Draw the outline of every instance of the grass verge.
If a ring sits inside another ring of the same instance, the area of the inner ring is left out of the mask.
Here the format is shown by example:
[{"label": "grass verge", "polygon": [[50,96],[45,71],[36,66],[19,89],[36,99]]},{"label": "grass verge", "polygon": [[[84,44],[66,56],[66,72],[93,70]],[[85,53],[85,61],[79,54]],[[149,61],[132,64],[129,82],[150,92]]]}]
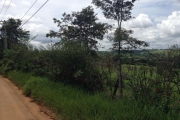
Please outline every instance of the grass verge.
[{"label": "grass verge", "polygon": [[91,95],[87,93],[82,90],[72,86],[68,86],[61,83],[55,83],[51,81],[46,78],[32,76],[32,75],[27,73],[23,73],[19,71],[10,71],[8,74],[8,78],[18,85],[18,87],[22,89],[24,93],[25,94],[32,97],[35,101],[43,103],[45,105],[54,111],[59,118],[59,119],[72,120],[146,120],[144,119],[153,120],[176,120],[178,117],[178,115],[174,115],[166,114],[162,112],[155,107],[151,106],[146,106],[132,100],[129,100],[126,98],[119,100],[114,99],[114,100],[111,99],[106,96],[102,93],[98,93],[93,95]]}]

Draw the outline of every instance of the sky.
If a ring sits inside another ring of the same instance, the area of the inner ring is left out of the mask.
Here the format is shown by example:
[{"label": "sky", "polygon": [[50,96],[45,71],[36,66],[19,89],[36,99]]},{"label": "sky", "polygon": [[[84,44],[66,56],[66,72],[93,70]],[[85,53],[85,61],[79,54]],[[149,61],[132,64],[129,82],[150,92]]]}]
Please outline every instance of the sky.
[{"label": "sky", "polygon": [[[123,22],[123,28],[130,30],[130,29],[134,31],[132,36],[138,39],[146,42],[150,44],[149,49],[164,49],[174,44],[180,44],[180,0],[140,0],[135,2],[132,12],[132,16],[136,18]],[[91,4],[92,0],[49,0],[41,10],[28,22],[22,27],[30,32],[32,38],[37,35],[36,39],[30,39],[30,44],[31,44],[37,47],[40,45],[46,46],[45,45],[51,42],[55,43],[61,40],[57,38],[49,39],[51,38],[46,38],[46,34],[51,30],[57,31],[59,30],[57,26],[53,21],[53,18],[61,19],[63,12],[70,13],[73,11],[80,11],[84,8],[90,5],[93,6],[95,11],[98,15],[99,21],[104,23],[108,23],[112,25],[117,25],[117,21],[112,20],[110,19],[106,19],[103,15],[101,10],[96,8],[93,4]],[[6,20],[9,18],[21,19],[24,24],[47,0],[38,0],[29,12],[25,15],[23,19],[22,17],[32,5],[36,0],[11,0],[0,0],[0,11],[1,9],[0,18],[2,20]],[[112,45],[111,41],[109,41],[105,36],[104,40],[99,41],[100,45],[99,50],[108,50]],[[11,2],[10,6],[6,13],[5,12],[10,2]],[[4,8],[2,9],[4,2],[5,2]]]}]

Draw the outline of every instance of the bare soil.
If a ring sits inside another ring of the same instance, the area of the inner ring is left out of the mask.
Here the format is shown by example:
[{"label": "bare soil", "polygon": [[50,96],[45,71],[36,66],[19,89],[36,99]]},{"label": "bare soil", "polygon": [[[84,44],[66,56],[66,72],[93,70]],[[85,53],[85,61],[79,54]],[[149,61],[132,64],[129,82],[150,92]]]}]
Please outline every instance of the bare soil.
[{"label": "bare soil", "polygon": [[55,116],[50,110],[45,107],[38,104],[34,102],[33,101],[32,99],[23,95],[22,91],[18,89],[18,87],[14,85],[11,81],[1,76],[0,77],[0,120],[54,120]]}]

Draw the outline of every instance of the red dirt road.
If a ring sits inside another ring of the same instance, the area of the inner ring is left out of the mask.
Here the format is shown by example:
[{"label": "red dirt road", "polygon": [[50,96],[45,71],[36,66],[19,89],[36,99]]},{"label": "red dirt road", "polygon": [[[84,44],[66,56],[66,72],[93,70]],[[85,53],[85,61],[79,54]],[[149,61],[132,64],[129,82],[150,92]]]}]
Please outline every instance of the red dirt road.
[{"label": "red dirt road", "polygon": [[0,120],[53,120],[53,118],[52,118],[46,114],[45,114],[47,110],[46,111],[40,106],[34,102],[31,101],[33,100],[29,98],[24,96],[22,93],[22,91],[17,88],[12,82],[5,78],[1,76],[0,77]]}]

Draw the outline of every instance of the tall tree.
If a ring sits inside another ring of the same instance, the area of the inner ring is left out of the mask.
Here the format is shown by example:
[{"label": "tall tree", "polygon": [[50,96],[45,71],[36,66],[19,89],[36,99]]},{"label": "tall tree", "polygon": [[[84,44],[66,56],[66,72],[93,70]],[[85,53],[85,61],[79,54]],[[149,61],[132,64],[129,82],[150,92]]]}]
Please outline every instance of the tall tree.
[{"label": "tall tree", "polygon": [[133,34],[133,31],[131,30],[127,30],[123,28],[121,29],[121,33],[118,27],[113,34],[113,35],[108,36],[109,40],[113,42],[113,48],[110,49],[117,51],[119,50],[119,40],[121,39],[120,43],[121,42],[120,50],[128,51],[133,49],[140,48],[142,46],[147,47],[148,45],[149,44],[145,42],[132,37],[131,38],[131,34]]},{"label": "tall tree", "polygon": [[7,39],[7,48],[10,49],[15,45],[24,43],[25,41],[29,40],[29,35],[30,37],[29,31],[27,31],[23,29],[19,26],[21,26],[21,20],[17,19],[9,18],[8,20],[3,22],[1,29],[0,27],[1,35],[2,35],[1,38],[1,44],[5,44],[5,41],[2,39]]},{"label": "tall tree", "polygon": [[60,28],[58,32],[56,32],[52,30],[47,34],[47,37],[57,37],[61,39],[61,40],[77,42],[76,43],[79,45],[89,49],[93,49],[93,48],[97,49],[96,43],[97,45],[97,39],[102,40],[104,36],[105,32],[106,34],[111,27],[111,26],[106,23],[97,22],[98,18],[97,19],[97,14],[94,13],[94,10],[91,5],[81,10],[80,12],[72,12],[72,14],[68,14],[64,13],[62,16],[61,20],[53,19],[55,23],[57,23]]},{"label": "tall tree", "polygon": [[92,0],[93,5],[94,4],[103,11],[104,16],[108,19],[112,19],[116,20],[118,24],[118,28],[116,30],[114,38],[116,48],[118,51],[118,80],[116,86],[115,85],[114,95],[116,95],[116,91],[118,86],[120,86],[120,98],[124,97],[123,96],[123,86],[122,73],[121,56],[121,51],[123,47],[124,43],[125,40],[127,42],[125,43],[132,47],[134,46],[136,49],[135,44],[137,44],[147,46],[147,44],[144,44],[136,39],[129,37],[129,34],[133,33],[131,32],[133,31],[122,30],[122,22],[125,21],[126,21],[132,18],[131,13],[132,8],[134,3],[136,0]]}]

